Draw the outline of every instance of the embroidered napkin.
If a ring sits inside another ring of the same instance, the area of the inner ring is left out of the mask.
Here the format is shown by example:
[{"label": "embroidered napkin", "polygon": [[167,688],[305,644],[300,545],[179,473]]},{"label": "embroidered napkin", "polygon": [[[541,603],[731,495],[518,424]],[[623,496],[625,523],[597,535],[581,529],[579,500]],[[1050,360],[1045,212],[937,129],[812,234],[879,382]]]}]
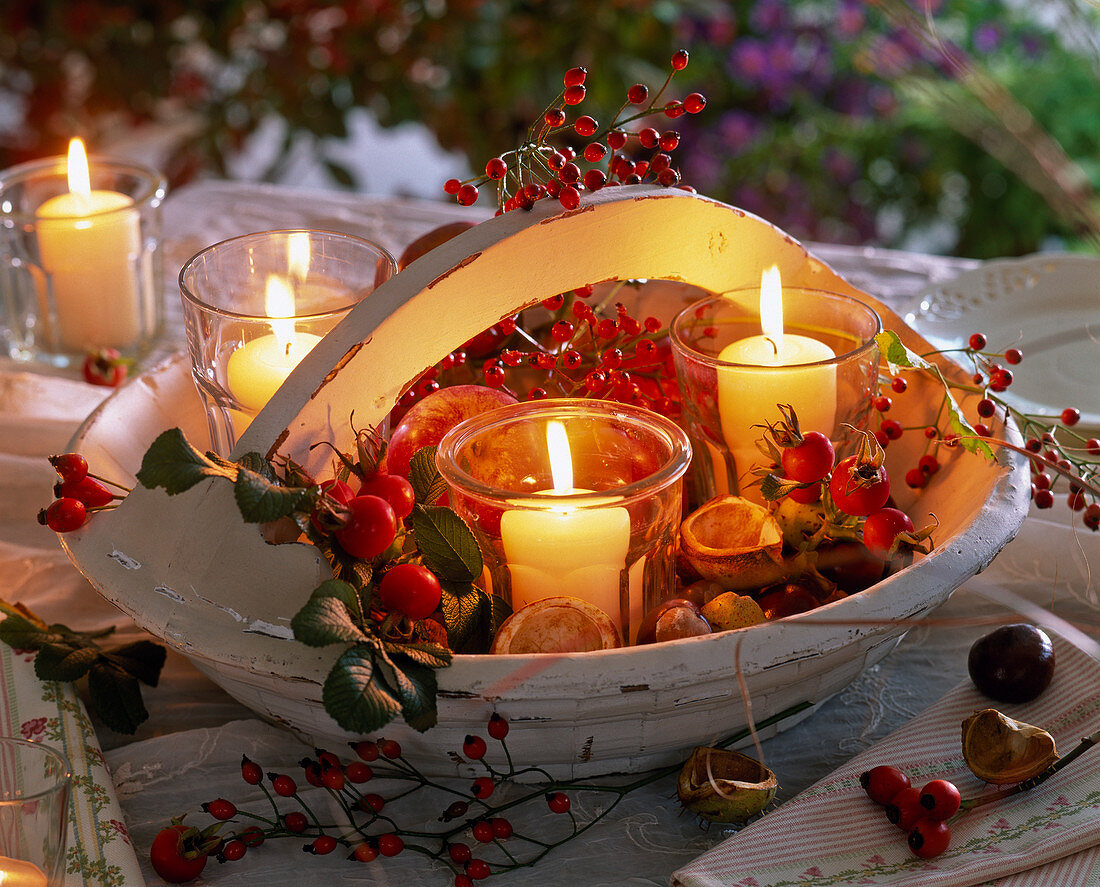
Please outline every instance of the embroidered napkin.
[{"label": "embroidered napkin", "polygon": [[0,734],[42,742],[64,753],[73,768],[72,798],[66,856],[66,887],[140,887],[144,882],[101,750],[83,705],[70,684],[40,681],[33,671],[34,652],[14,650],[5,644],[0,646]]},{"label": "embroidered napkin", "polygon": [[965,799],[994,791],[967,770],[961,754],[961,722],[976,710],[995,707],[1007,715],[1049,730],[1063,756],[1083,737],[1100,729],[1100,663],[1055,637],[1056,675],[1050,688],[1034,702],[1019,705],[993,704],[968,682],[955,688],[922,714],[815,785],[673,874],[673,887],[823,887],[827,885],[919,885],[925,887],[1056,885],[1063,887],[1098,883],[1090,878],[1100,873],[1100,748],[1091,749],[1038,787],[972,810],[952,822],[949,850],[934,859],[922,860],[911,854],[902,832],[887,821],[882,810],[867,797],[859,785],[859,774],[881,763],[903,768],[917,788],[936,777],[954,781]]}]

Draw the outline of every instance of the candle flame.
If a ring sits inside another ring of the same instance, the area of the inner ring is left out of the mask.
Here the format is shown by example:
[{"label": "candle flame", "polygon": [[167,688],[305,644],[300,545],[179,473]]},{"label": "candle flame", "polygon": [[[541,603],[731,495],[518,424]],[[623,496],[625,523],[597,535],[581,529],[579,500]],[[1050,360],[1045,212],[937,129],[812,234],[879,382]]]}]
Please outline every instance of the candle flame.
[{"label": "candle flame", "polygon": [[267,277],[265,297],[265,312],[270,319],[270,323],[273,333],[284,349],[289,349],[295,338],[295,328],[293,319],[295,312],[294,294],[287,281],[277,274]]},{"label": "candle flame", "polygon": [[311,260],[311,252],[310,241],[308,232],[296,231],[288,234],[287,247],[288,269],[292,278],[297,281],[304,280],[308,273]]},{"label": "candle flame", "polygon": [[773,265],[762,273],[760,297],[760,316],[763,336],[773,341],[776,350],[781,352],[784,333],[782,290],[781,276],[777,265]]},{"label": "candle flame", "polygon": [[563,422],[554,420],[547,423],[547,444],[550,462],[553,492],[564,493],[573,489],[573,470],[571,454],[567,435]]},{"label": "candle flame", "polygon": [[87,203],[91,203],[90,175],[87,157],[84,145],[81,139],[74,138],[70,140],[67,166],[68,184],[70,192],[74,194]]}]

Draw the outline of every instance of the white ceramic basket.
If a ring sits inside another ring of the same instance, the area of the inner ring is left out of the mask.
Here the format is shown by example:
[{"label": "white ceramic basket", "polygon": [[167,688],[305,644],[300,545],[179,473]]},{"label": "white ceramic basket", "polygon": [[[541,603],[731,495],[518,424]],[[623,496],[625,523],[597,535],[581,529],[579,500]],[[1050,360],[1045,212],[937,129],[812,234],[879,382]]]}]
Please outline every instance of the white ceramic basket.
[{"label": "white ceramic basket", "polygon": [[[738,666],[748,686],[754,719],[762,720],[801,702],[821,703],[890,651],[913,621],[945,600],[963,581],[986,566],[1015,533],[1027,510],[1028,481],[1024,459],[1014,458],[993,464],[959,451],[948,455],[934,483],[917,495],[898,483],[897,497],[919,526],[936,516],[935,551],[867,591],[801,616],[743,630],[658,645],[573,655],[461,656],[439,675],[439,725],[421,735],[396,722],[384,729],[431,773],[457,772],[447,755],[497,711],[512,722],[509,745],[514,757],[564,776],[642,770],[682,759],[686,748],[730,735],[748,722],[737,679]],[[439,247],[375,291],[316,347],[247,430],[237,451],[283,452],[318,469],[327,457],[308,453],[308,445],[323,438],[348,447],[352,409],[359,427],[381,421],[405,382],[481,330],[528,304],[587,283],[630,278],[679,281],[714,292],[756,284],[764,267],[778,262],[785,283],[834,290],[866,300],[916,350],[925,345],[890,309],[849,285],[780,230],[745,212],[677,190],[626,187],[602,191],[568,214],[549,201],[487,221]],[[138,488],[117,508],[62,539],[73,561],[101,592],[144,627],[191,658],[196,666],[256,713],[319,745],[352,739],[327,716],[321,704],[321,685],[337,651],[311,649],[292,640],[288,622],[316,585],[331,575],[325,560],[309,544],[269,545],[239,517],[230,484],[212,480],[176,497]],[[71,446],[86,454],[99,473],[130,482],[150,441],[164,429],[178,425],[199,447],[207,443],[206,421],[183,357],[149,370],[108,399],[81,428]],[[897,399],[893,414],[906,425],[931,422],[934,390],[918,382]],[[908,434],[887,450],[895,477],[915,462],[921,435]],[[669,286],[666,320],[679,308],[685,287]]]}]

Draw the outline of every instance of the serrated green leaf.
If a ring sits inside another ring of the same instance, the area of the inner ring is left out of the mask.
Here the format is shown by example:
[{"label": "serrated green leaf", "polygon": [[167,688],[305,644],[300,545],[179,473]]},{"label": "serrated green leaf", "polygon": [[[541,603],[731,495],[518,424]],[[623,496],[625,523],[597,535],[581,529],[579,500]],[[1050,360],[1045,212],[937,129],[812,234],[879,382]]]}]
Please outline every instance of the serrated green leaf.
[{"label": "serrated green leaf", "polygon": [[991,459],[995,458],[991,448],[978,434],[966,419],[961,409],[950,394],[946,394],[946,403],[949,429],[960,436],[958,443],[967,451]]},{"label": "serrated green leaf", "polygon": [[122,734],[133,734],[139,725],[149,717],[141,697],[140,687],[136,678],[105,662],[99,661],[93,664],[88,674],[89,697],[92,709],[109,728]]},{"label": "serrated green leaf", "polygon": [[383,642],[383,649],[390,655],[401,655],[421,665],[431,668],[443,668],[449,666],[453,659],[452,651],[438,644],[432,643],[415,643],[403,644],[391,642]]},{"label": "serrated green leaf", "polygon": [[237,469],[218,464],[192,447],[178,427],[162,432],[153,442],[144,455],[141,468],[137,474],[137,480],[144,486],[150,489],[161,487],[170,495],[181,493],[208,477],[225,477],[231,480],[236,479]]},{"label": "serrated green leaf", "polygon": [[30,620],[19,614],[11,613],[0,624],[0,640],[14,648],[36,650],[44,644],[58,642],[63,640],[63,636]]},{"label": "serrated green leaf", "polygon": [[242,466],[238,471],[234,487],[234,496],[243,519],[250,523],[266,523],[292,514],[297,510],[305,508],[311,500],[313,493],[312,489],[299,487],[287,487],[274,483],[263,476]]},{"label": "serrated green leaf", "polygon": [[483,610],[484,604],[481,591],[468,582],[464,583],[441,582],[441,607],[449,644],[452,650],[466,651],[472,639],[476,637],[483,624],[484,618]]},{"label": "serrated green leaf", "polygon": [[788,495],[792,490],[808,486],[788,479],[784,479],[772,474],[768,474],[762,478],[760,488],[761,495],[767,502],[776,501]]},{"label": "serrated green leaf", "polygon": [[896,372],[898,367],[904,367],[929,370],[934,370],[933,365],[906,347],[894,331],[886,330],[876,335],[876,340],[880,353],[890,367],[891,372]]},{"label": "serrated green leaf", "polygon": [[416,505],[412,514],[411,522],[417,545],[425,565],[442,580],[459,582],[472,581],[480,576],[482,571],[482,556],[476,540],[469,528],[451,509],[445,507]]},{"label": "serrated green leaf", "polygon": [[346,606],[341,600],[334,597],[312,597],[292,618],[291,625],[295,639],[312,647],[321,647],[337,643],[359,643],[366,640],[366,636],[353,621]]},{"label": "serrated green leaf", "polygon": [[396,654],[392,657],[393,675],[397,682],[396,691],[401,704],[401,713],[407,724],[422,733],[437,724],[436,696],[437,692],[437,676],[433,668],[419,664],[403,654]]},{"label": "serrated green leaf", "polygon": [[375,677],[374,651],[370,646],[359,644],[348,649],[339,657],[328,674],[322,690],[322,699],[325,710],[343,728],[354,733],[368,733],[383,727],[401,712],[401,705],[382,682]]},{"label": "serrated green leaf", "polygon": [[40,647],[35,658],[34,667],[36,676],[42,680],[71,682],[80,678],[89,671],[92,665],[100,656],[100,652],[92,647],[76,647],[65,644],[47,643]]},{"label": "serrated green leaf", "polygon": [[274,468],[268,460],[263,457],[260,453],[254,451],[244,454],[241,458],[238,463],[240,467],[244,468],[261,476],[271,482],[275,482],[277,478]]},{"label": "serrated green leaf", "polygon": [[422,447],[415,453],[410,461],[409,480],[414,490],[416,502],[423,505],[433,505],[449,488],[436,467],[436,446]]},{"label": "serrated green leaf", "polygon": [[363,614],[360,596],[355,587],[349,583],[335,578],[324,582],[313,591],[311,598],[333,598],[342,602],[349,612],[354,620],[362,620]]},{"label": "serrated green leaf", "polygon": [[150,640],[138,640],[110,651],[104,655],[111,661],[146,685],[156,687],[167,655],[164,647]]}]

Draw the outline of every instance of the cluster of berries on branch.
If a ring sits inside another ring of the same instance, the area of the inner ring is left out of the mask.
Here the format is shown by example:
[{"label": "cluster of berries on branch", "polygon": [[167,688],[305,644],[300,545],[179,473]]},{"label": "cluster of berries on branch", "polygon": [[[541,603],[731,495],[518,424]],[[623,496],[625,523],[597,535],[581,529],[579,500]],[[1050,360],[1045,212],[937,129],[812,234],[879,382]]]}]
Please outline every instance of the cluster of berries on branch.
[{"label": "cluster of berries on branch", "polygon": [[[591,114],[578,115],[570,121],[570,112],[585,100],[587,71],[583,66],[569,69],[563,77],[563,89],[528,130],[526,140],[519,147],[488,160],[483,174],[464,181],[452,177],[444,185],[444,191],[465,207],[476,203],[480,188],[495,184],[498,214],[518,209],[530,209],[539,199],[556,198],[566,211],[578,208],[582,192],[594,192],[609,186],[653,182],[666,187],[683,186],[670,154],[680,145],[680,134],[674,130],[660,130],[654,126],[627,127],[657,114],[669,121],[687,114],[699,114],[706,106],[706,98],[696,91],[679,100],[665,100],[666,92],[675,75],[686,68],[690,54],[681,48],[670,58],[670,71],[661,87],[654,93],[643,83],[632,84],[610,124],[602,126]],[[550,139],[578,139],[579,149],[569,145],[554,147]],[[636,159],[641,152],[649,154],[643,159]]]}]

